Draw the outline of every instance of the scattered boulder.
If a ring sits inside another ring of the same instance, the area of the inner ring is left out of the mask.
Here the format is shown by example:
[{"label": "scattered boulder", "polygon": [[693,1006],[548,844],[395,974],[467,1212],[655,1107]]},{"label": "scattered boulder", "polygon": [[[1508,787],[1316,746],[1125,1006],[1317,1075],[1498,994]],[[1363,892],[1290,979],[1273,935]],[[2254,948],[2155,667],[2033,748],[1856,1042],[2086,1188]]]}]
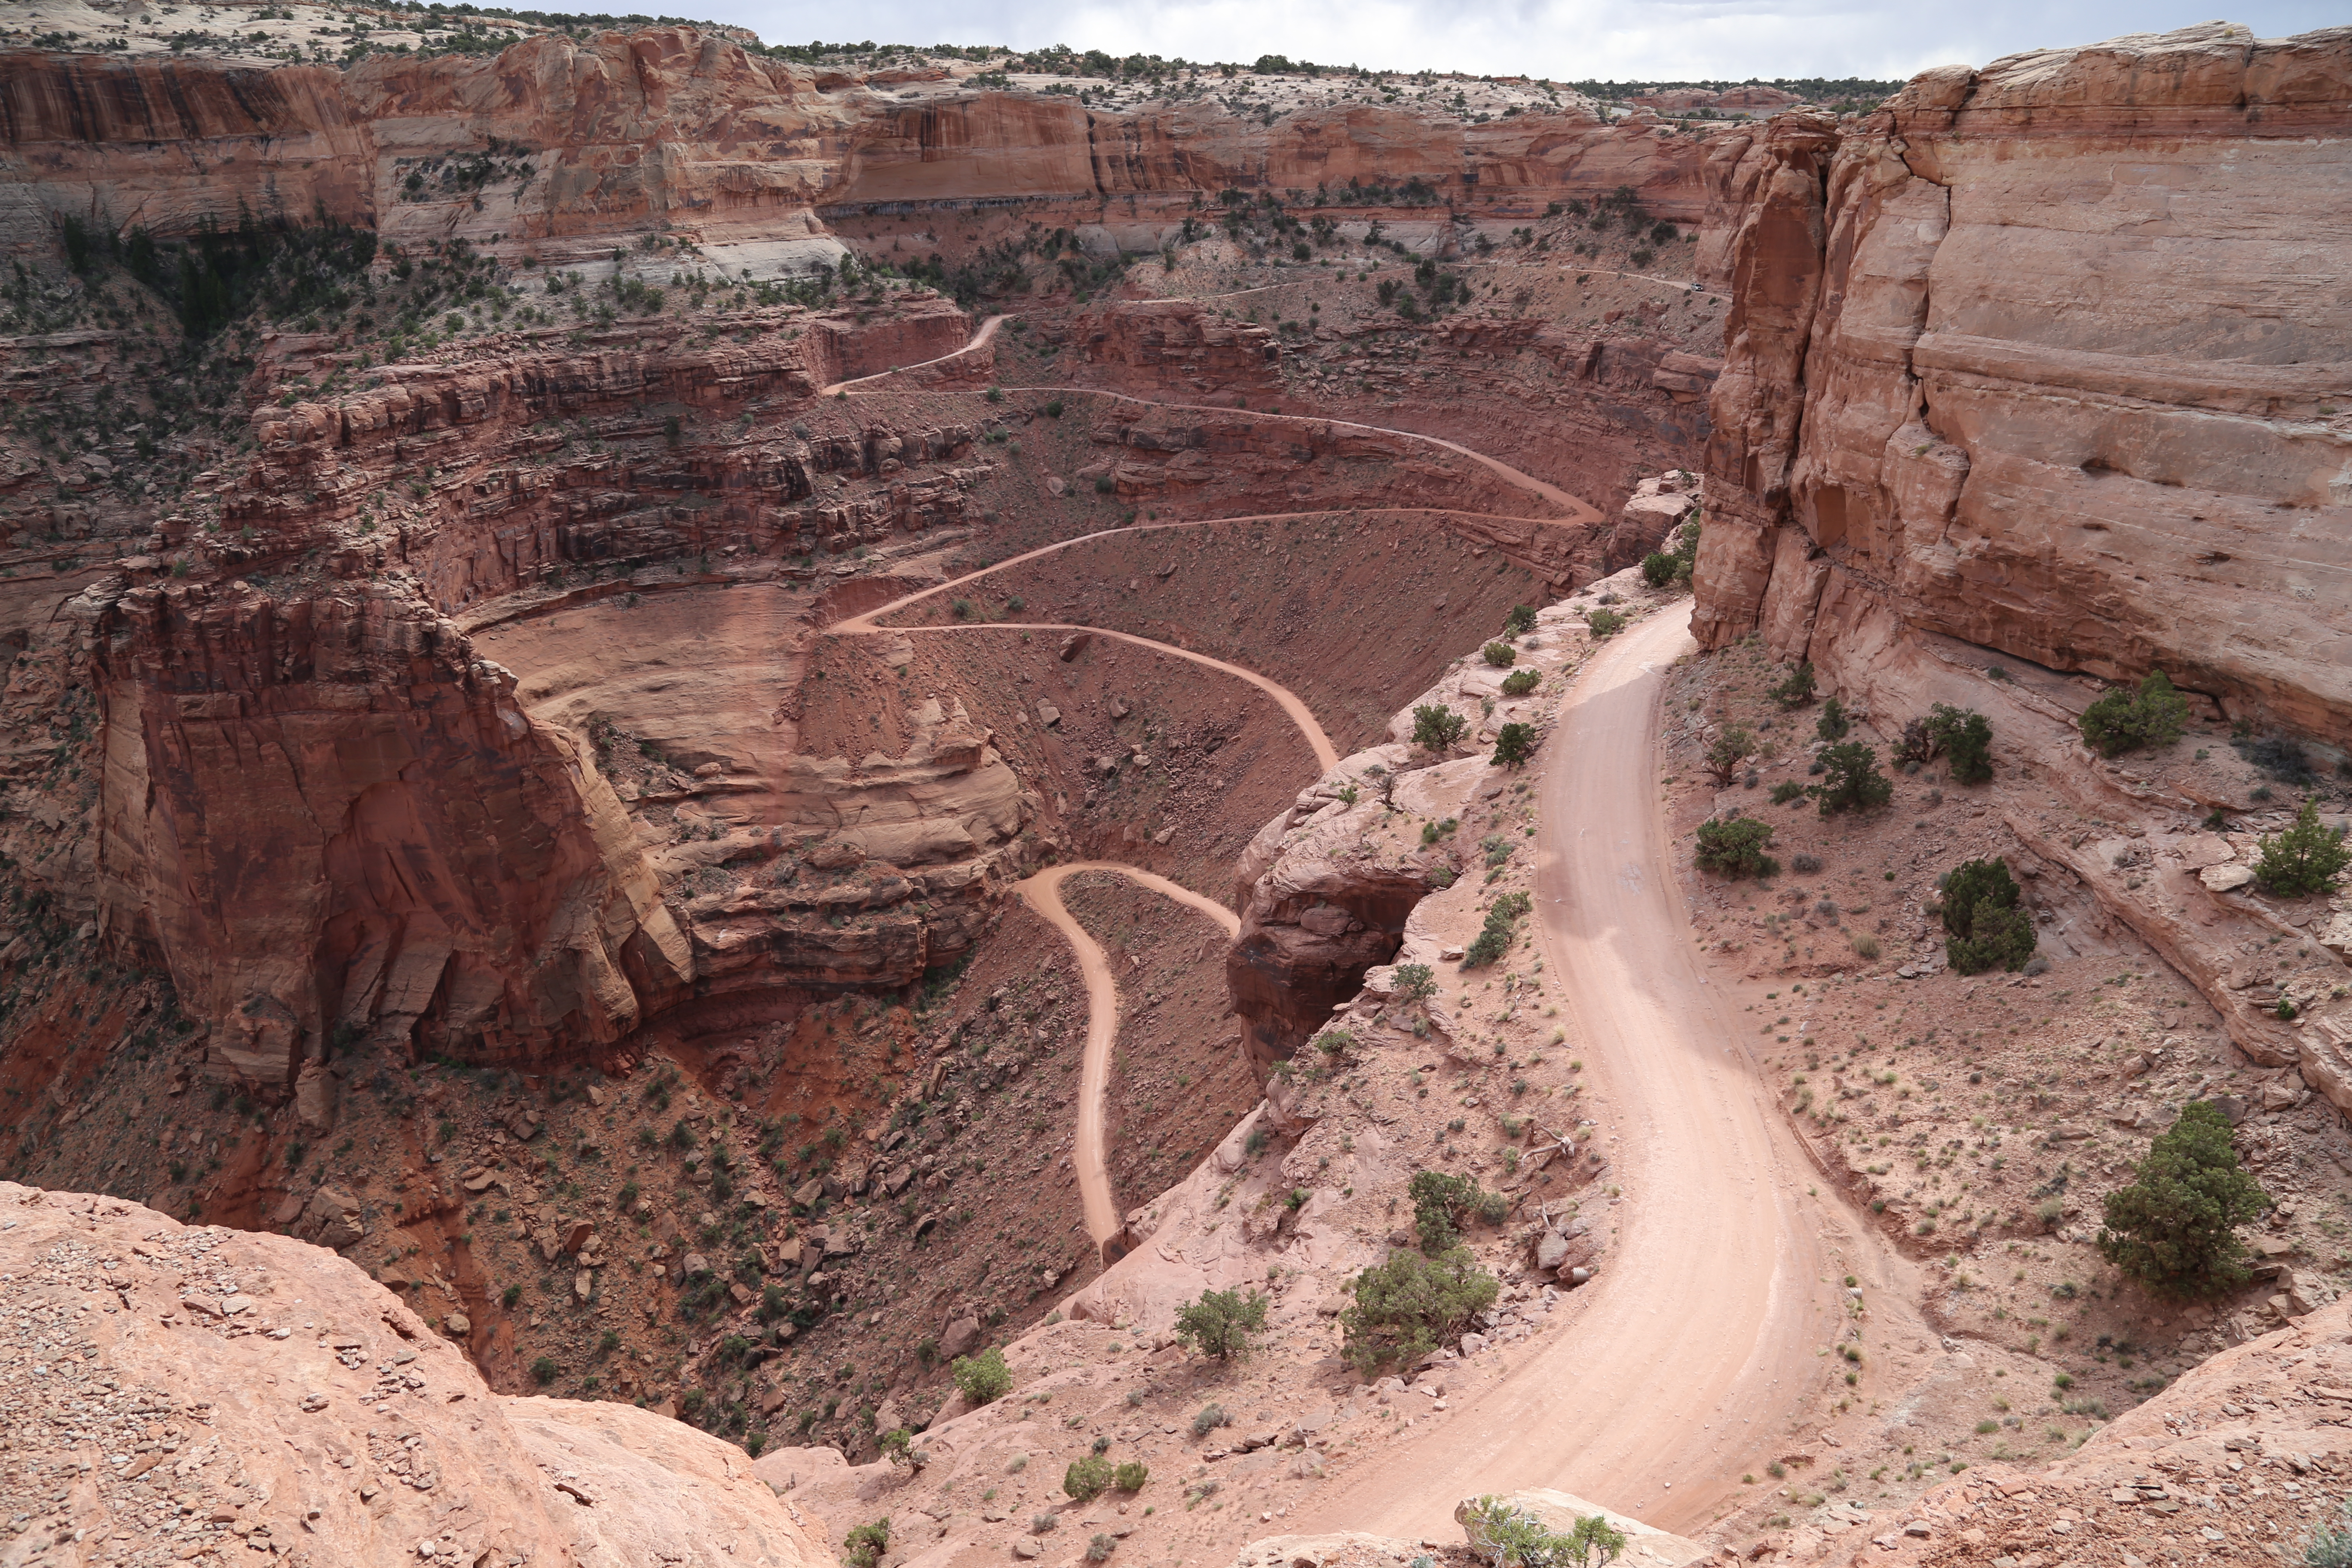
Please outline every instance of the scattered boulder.
[{"label": "scattered boulder", "polygon": [[940,1337],[940,1351],[941,1357],[950,1360],[969,1354],[980,1342],[982,1326],[976,1317],[963,1316],[948,1322]]},{"label": "scattered boulder", "polygon": [[302,1228],[309,1238],[331,1250],[340,1250],[362,1239],[366,1233],[359,1200],[341,1189],[323,1185],[313,1194],[308,1205]]}]

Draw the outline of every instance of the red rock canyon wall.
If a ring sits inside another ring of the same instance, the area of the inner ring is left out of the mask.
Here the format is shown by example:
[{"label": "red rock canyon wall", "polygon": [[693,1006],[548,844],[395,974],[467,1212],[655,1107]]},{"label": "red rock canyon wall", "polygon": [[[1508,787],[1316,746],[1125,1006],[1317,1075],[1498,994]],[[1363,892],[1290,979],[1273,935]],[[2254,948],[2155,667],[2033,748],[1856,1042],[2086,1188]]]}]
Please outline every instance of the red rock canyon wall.
[{"label": "red rock canyon wall", "polygon": [[1699,626],[1716,647],[1760,627],[1776,651],[1840,669],[1843,636],[1875,612],[2056,669],[2120,679],[2156,666],[2254,722],[2339,732],[2352,713],[2352,303],[2342,264],[2352,233],[2352,28],[2259,43],[2241,26],[2216,25],[1923,73],[1879,114],[1846,125],[1794,114],[1719,145],[1710,174],[1734,300],[1706,459],[1711,514],[1698,568]]}]

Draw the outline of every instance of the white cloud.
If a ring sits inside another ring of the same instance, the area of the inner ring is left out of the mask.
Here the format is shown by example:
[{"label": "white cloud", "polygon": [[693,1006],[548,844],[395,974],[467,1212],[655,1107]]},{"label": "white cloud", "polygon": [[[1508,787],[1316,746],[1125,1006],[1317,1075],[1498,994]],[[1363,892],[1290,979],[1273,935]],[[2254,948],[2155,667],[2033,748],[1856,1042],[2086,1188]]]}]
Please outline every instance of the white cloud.
[{"label": "white cloud", "polygon": [[[1600,0],[1508,0],[1465,6],[1456,0],[1299,0],[1276,6],[1255,0],[1156,0],[1148,5],[1088,0],[1067,5],[993,0],[951,5],[928,0],[838,13],[747,0],[722,0],[711,18],[751,26],[771,42],[850,41],[845,28],[855,24],[856,37],[898,43],[999,43],[1024,48],[1056,44],[1202,59],[1250,59],[1267,52],[1324,63],[1534,76],[1552,79],[1686,79],[1851,76],[1899,79],[1937,63],[1981,62],[2021,50],[2095,41],[2127,32],[2160,30],[2210,19],[2210,0],[2162,0],[2129,6],[2105,0],[1992,0],[1968,6],[1891,6],[1852,0],[1656,0],[1638,5]],[[2273,0],[2236,15],[2264,37],[2340,24],[2341,13],[2320,0]]]}]

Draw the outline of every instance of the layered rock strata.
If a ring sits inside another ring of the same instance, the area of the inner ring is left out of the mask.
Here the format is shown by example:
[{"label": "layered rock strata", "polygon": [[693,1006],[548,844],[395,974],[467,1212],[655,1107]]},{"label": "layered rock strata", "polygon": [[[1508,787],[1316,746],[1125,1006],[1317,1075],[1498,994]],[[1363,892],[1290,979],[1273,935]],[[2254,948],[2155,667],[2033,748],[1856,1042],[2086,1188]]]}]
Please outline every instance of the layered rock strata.
[{"label": "layered rock strata", "polygon": [[1267,123],[1214,102],[1158,103],[1118,113],[1058,96],[971,90],[906,106],[871,83],[749,53],[733,37],[677,26],[628,34],[531,37],[494,57],[376,55],[344,71],[316,66],[265,69],[193,59],[25,53],[0,58],[0,245],[20,254],[46,252],[61,212],[176,236],[245,215],[332,216],[401,243],[464,238],[572,260],[604,255],[607,236],[668,225],[765,276],[836,263],[845,252],[824,218],[1017,202],[1087,222],[1112,248],[1157,249],[1202,198],[1229,188],[1329,193],[1360,221],[1399,202],[1417,210],[1435,201],[1538,203],[1632,187],[1657,216],[1696,223],[1707,204],[1700,142],[1650,121],[1613,125],[1572,94],[1558,109],[1478,124],[1370,103],[1301,110]]},{"label": "layered rock strata", "polygon": [[1918,631],[1940,633],[2059,670],[2131,678],[2155,666],[2252,722],[2324,732],[2351,719],[2352,493],[2344,452],[2352,437],[2352,316],[2332,287],[2347,241],[2342,128],[2352,110],[2352,28],[2259,41],[2239,26],[2213,25],[1923,73],[1880,112],[1855,123],[1795,113],[1717,145],[1711,169],[1734,301],[1706,459],[1711,517],[1698,572],[1700,636],[1717,647],[1760,627],[1776,651],[1841,672],[1845,631],[1882,606]]}]

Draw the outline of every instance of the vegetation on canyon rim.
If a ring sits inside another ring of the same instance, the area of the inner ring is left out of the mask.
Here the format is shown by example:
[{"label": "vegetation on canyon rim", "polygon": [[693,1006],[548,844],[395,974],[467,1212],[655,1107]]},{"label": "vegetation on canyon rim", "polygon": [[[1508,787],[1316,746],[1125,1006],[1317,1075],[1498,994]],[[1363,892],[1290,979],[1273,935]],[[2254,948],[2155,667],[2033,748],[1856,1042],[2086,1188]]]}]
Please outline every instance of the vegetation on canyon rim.
[{"label": "vegetation on canyon rim", "polygon": [[1948,933],[1947,958],[1952,969],[1966,975],[1997,967],[2011,971],[2021,970],[2032,956],[2037,940],[2030,913],[2019,907],[2020,891],[2004,861],[1996,858],[1966,861],[1943,879],[1941,918]]},{"label": "vegetation on canyon rim", "polygon": [[2216,1295],[2243,1284],[2251,1278],[2235,1228],[2256,1218],[2272,1205],[2268,1194],[2239,1164],[2229,1121],[2218,1107],[2205,1100],[2186,1104],[2173,1127],[2155,1141],[2131,1184],[2107,1195],[2104,1206],[2105,1223],[2096,1241],[2100,1253],[2157,1295],[2184,1298]]}]

